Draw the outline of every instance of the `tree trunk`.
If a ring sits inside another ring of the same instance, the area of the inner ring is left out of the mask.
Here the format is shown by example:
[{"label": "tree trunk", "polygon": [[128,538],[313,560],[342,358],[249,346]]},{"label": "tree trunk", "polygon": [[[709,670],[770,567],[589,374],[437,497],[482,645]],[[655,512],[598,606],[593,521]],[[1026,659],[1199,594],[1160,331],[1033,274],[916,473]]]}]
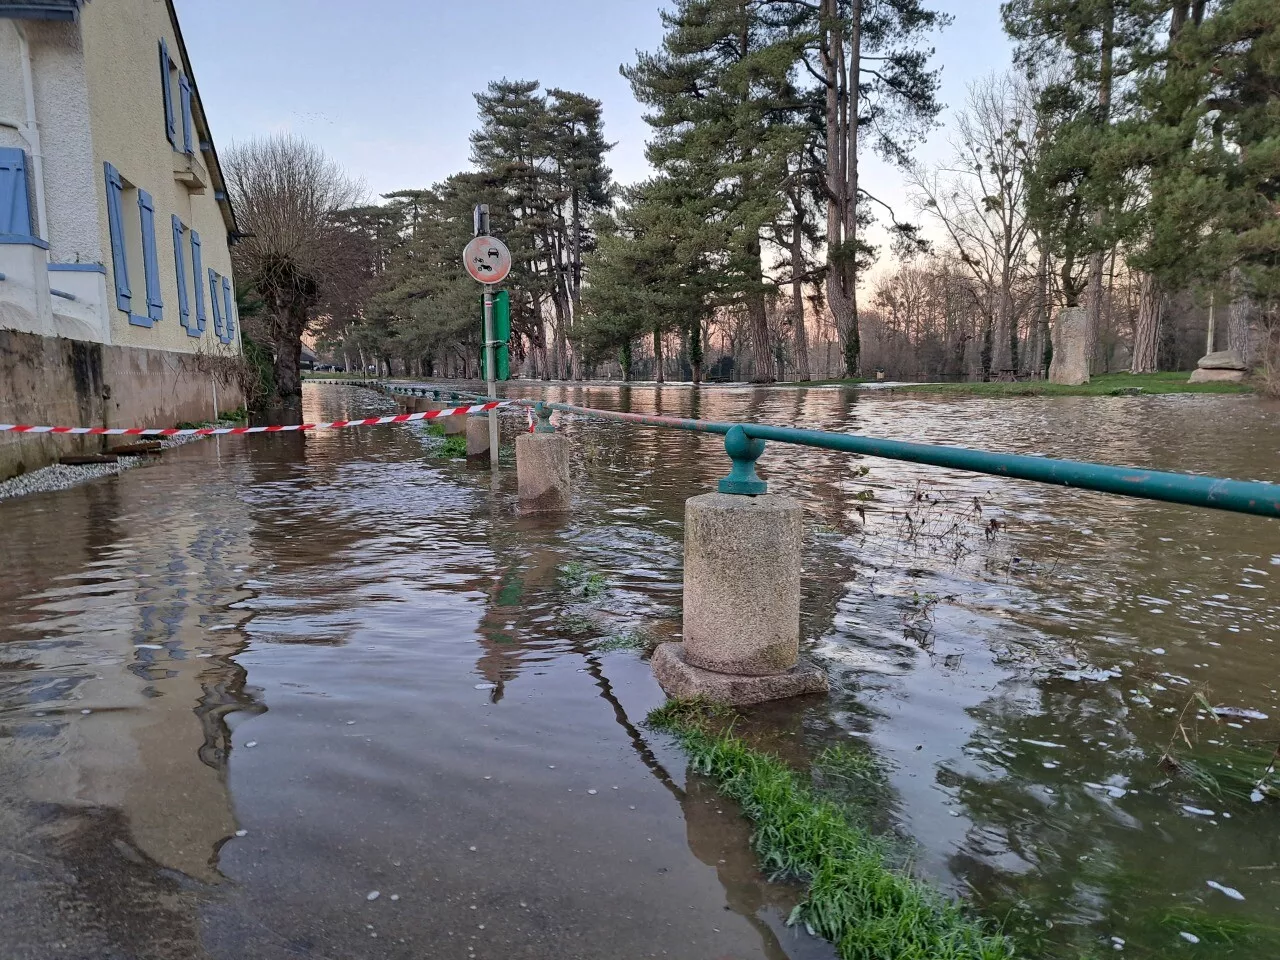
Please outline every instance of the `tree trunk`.
[{"label": "tree trunk", "polygon": [[703,377],[703,368],[705,352],[703,346],[703,334],[701,321],[696,318],[690,326],[688,349],[692,375],[692,380],[695,385],[701,384]]},{"label": "tree trunk", "polygon": [[1140,287],[1138,309],[1134,329],[1130,373],[1155,373],[1158,369],[1158,351],[1163,304],[1163,295],[1158,282],[1152,274],[1143,272],[1140,277]]},{"label": "tree trunk", "polygon": [[[1101,327],[1103,300],[1102,276],[1105,259],[1105,250],[1098,249],[1091,254],[1088,303],[1088,325],[1086,333],[1086,354],[1092,371],[1095,366],[1099,331]],[[1098,94],[1099,122],[1104,125],[1109,125],[1113,73],[1114,37],[1114,7],[1108,9],[1109,16],[1102,25],[1099,56],[1099,90]],[[1092,216],[1095,227],[1101,227],[1104,221],[1103,212],[1097,209]]]},{"label": "tree trunk", "polygon": [[857,97],[863,0],[853,0],[850,21],[850,59],[846,61],[842,19],[839,0],[822,0],[820,15],[821,30],[820,49],[826,83],[827,209],[827,299],[843,347],[846,376],[857,375],[860,361],[860,338],[857,301],[856,210],[858,176],[857,157]]},{"label": "tree trunk", "polygon": [[758,238],[748,240],[746,250],[749,260],[748,269],[752,286],[747,295],[747,306],[754,363],[753,382],[768,383],[775,382],[777,378],[770,338],[763,286],[763,268],[761,262],[761,245]]},{"label": "tree trunk", "polygon": [[653,330],[653,343],[655,370],[655,381],[660,384],[665,382],[663,367],[662,334],[660,328],[656,327]]},{"label": "tree trunk", "polygon": [[802,268],[803,258],[803,230],[799,212],[797,210],[793,228],[791,251],[792,259],[792,306],[797,368],[797,379],[803,382],[811,379],[804,311]]},{"label": "tree trunk", "polygon": [[619,360],[622,371],[624,382],[631,382],[632,378],[632,366],[633,346],[632,341],[628,339],[622,346],[620,353]]},{"label": "tree trunk", "polygon": [[1255,312],[1255,305],[1252,295],[1244,286],[1239,270],[1233,272],[1234,296],[1229,306],[1227,320],[1227,348],[1236,352],[1249,367],[1256,361],[1252,328]]}]

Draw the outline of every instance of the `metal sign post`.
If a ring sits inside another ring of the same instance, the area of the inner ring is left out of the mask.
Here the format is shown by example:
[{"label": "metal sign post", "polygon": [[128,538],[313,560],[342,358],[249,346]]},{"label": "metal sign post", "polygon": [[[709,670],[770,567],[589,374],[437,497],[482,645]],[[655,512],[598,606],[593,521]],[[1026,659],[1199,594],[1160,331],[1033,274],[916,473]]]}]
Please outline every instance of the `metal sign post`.
[{"label": "metal sign post", "polygon": [[[493,287],[490,283],[484,285],[484,325],[486,381],[486,395],[492,398],[496,396],[496,343],[494,337],[493,302],[494,302]],[[496,470],[498,465],[499,439],[498,414],[495,409],[488,412],[489,448],[491,469]]]},{"label": "metal sign post", "polygon": [[[484,319],[484,351],[487,395],[496,398],[496,383],[497,371],[493,313],[494,285],[505,279],[511,268],[511,253],[501,241],[488,235],[489,219],[487,204],[480,204],[474,209],[473,224],[477,236],[464,249],[464,266],[471,277],[484,285],[483,307]],[[490,465],[492,469],[498,469],[499,437],[497,410],[488,413]]]}]

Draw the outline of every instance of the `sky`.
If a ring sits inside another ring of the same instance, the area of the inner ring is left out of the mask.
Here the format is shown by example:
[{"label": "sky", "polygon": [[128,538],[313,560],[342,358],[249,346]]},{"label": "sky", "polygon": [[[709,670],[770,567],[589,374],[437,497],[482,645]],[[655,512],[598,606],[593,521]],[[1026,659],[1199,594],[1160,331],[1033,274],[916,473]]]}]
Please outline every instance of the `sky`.
[{"label": "sky", "polygon": [[[648,127],[619,66],[634,61],[636,50],[655,50],[662,41],[659,0],[202,0],[175,0],[197,84],[216,142],[223,151],[231,143],[287,130],[312,140],[367,186],[370,199],[393,190],[427,186],[469,166],[469,135],[477,124],[474,94],[495,78],[527,79],[588,94],[602,100],[606,138],[616,144],[607,159],[618,181],[626,185],[650,173],[643,151]],[[1010,46],[1001,29],[998,0],[934,0],[933,7],[954,15],[954,22],[935,37],[936,63],[942,66],[943,125],[964,99],[968,83],[1010,64]],[[866,188],[911,214],[900,172],[870,157],[862,170]],[[922,160],[940,159],[948,153],[946,128],[939,130],[916,155]]]}]

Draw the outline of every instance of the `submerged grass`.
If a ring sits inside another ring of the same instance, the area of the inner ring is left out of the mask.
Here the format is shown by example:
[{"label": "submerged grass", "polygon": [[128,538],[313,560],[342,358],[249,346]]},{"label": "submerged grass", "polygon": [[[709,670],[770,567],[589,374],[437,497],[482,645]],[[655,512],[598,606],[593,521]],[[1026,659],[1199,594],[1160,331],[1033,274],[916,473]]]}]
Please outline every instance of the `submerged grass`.
[{"label": "submerged grass", "polygon": [[654,639],[648,634],[640,630],[632,629],[605,637],[596,644],[594,649],[599,652],[607,652],[623,650],[633,650],[646,651],[655,645]]},{"label": "submerged grass", "polygon": [[591,570],[586,564],[580,561],[571,561],[558,567],[559,579],[561,586],[582,599],[593,600],[603,596],[608,590],[609,584],[607,578],[600,572]]},{"label": "submerged grass", "polygon": [[[673,700],[649,714],[649,725],[673,733],[690,757],[695,769],[716,781],[722,793],[738,802],[756,827],[751,840],[766,874],[808,882],[808,895],[789,918],[834,943],[842,960],[996,960],[1014,955],[1011,941],[991,931],[906,871],[891,867],[891,846],[851,819],[849,809],[815,795],[779,758],[755,750],[723,729],[726,712],[696,700]],[[828,756],[829,762],[851,775],[867,775],[865,759]]]}]

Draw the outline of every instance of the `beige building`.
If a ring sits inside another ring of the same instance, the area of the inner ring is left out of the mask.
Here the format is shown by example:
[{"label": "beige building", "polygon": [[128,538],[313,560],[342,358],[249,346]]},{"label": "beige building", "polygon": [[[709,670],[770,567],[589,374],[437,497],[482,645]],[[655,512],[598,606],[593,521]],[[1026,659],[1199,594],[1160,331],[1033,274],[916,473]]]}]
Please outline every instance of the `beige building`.
[{"label": "beige building", "polygon": [[[216,390],[222,410],[240,403],[228,360],[241,352],[230,249],[238,230],[172,0],[0,0],[0,422],[82,426],[168,426],[180,419],[208,419]],[[47,462],[60,448],[56,442],[0,436],[0,478]]]}]

